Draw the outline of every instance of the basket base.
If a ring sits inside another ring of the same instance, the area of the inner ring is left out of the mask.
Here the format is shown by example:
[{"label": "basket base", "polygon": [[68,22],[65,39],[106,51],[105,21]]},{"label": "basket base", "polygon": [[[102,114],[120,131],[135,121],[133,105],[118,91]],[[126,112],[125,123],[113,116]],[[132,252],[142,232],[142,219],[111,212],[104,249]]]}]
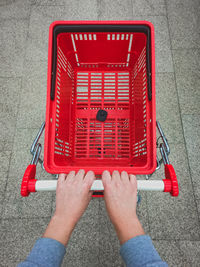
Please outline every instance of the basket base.
[{"label": "basket base", "polygon": [[[118,161],[130,158],[130,120],[129,97],[130,93],[129,82],[129,72],[93,72],[95,71],[90,72],[78,72],[77,75],[77,89],[76,87],[77,97],[76,101],[75,136],[74,159],[78,160],[79,159],[118,159]],[[107,117],[104,122],[98,121],[96,118],[99,109],[107,111]]]}]

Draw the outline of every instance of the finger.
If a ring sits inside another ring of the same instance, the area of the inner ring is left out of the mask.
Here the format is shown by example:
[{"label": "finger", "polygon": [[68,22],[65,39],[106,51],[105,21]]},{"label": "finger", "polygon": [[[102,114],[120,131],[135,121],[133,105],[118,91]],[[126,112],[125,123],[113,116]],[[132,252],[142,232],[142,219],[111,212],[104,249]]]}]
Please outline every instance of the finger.
[{"label": "finger", "polygon": [[121,175],[121,179],[124,183],[128,183],[129,181],[129,177],[127,172],[126,171],[122,171]]},{"label": "finger", "polygon": [[58,182],[60,183],[64,182],[66,178],[67,174],[61,173],[60,175],[59,173]]},{"label": "finger", "polygon": [[105,170],[102,174],[102,180],[103,184],[105,184],[111,182],[111,175],[109,171]]},{"label": "finger", "polygon": [[137,191],[137,181],[136,176],[131,174],[130,177],[130,181],[131,183],[135,188]]},{"label": "finger", "polygon": [[69,174],[67,176],[66,180],[69,182],[73,181],[75,178],[75,171],[73,171],[69,172]]},{"label": "finger", "polygon": [[90,189],[94,180],[95,180],[95,175],[93,171],[88,171],[84,178],[84,182],[88,184],[88,188]]},{"label": "finger", "polygon": [[80,169],[76,175],[75,178],[76,182],[77,181],[83,180],[85,173],[86,172],[82,169]]},{"label": "finger", "polygon": [[114,172],[113,170],[112,176],[112,180],[116,182],[120,182],[121,181],[120,174],[119,172],[115,170]]}]

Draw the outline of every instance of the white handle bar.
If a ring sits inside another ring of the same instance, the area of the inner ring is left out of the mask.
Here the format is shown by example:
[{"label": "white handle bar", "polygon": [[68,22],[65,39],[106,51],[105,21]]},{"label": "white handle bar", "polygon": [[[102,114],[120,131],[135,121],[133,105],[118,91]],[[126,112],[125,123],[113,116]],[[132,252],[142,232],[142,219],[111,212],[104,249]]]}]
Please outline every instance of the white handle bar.
[{"label": "white handle bar", "polygon": [[[164,191],[164,182],[161,180],[138,180],[137,183],[137,188],[138,190],[147,191]],[[37,180],[35,186],[35,191],[55,191],[57,186],[57,180]],[[91,190],[94,191],[103,191],[104,189],[103,185],[102,180],[95,180],[92,185]]]}]

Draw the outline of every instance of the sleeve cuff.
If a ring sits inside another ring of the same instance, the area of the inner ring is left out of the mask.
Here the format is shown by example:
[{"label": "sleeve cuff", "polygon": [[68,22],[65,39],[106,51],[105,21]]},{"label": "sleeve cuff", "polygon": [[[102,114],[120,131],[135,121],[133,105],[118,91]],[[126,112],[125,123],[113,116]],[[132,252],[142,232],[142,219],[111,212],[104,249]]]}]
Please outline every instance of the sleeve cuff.
[{"label": "sleeve cuff", "polygon": [[159,264],[155,266],[167,266],[167,264],[162,261],[152,242],[150,237],[146,235],[142,235],[133,238],[129,240],[121,246],[120,251],[120,253],[127,266],[143,266],[143,265],[156,263]]},{"label": "sleeve cuff", "polygon": [[56,266],[60,266],[62,262],[64,256],[66,252],[66,250],[65,246],[56,240],[49,238],[41,238],[36,241],[36,242],[32,250],[26,260],[26,261],[30,262],[35,263],[42,266],[47,266],[51,267]]}]

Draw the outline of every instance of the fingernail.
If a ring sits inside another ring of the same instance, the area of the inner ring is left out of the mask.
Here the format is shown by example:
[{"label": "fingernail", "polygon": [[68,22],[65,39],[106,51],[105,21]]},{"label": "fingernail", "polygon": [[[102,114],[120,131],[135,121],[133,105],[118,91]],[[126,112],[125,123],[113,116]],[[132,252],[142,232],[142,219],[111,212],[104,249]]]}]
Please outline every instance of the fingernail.
[{"label": "fingernail", "polygon": [[94,172],[90,170],[90,171],[87,172],[88,175],[95,176],[95,173]]}]

